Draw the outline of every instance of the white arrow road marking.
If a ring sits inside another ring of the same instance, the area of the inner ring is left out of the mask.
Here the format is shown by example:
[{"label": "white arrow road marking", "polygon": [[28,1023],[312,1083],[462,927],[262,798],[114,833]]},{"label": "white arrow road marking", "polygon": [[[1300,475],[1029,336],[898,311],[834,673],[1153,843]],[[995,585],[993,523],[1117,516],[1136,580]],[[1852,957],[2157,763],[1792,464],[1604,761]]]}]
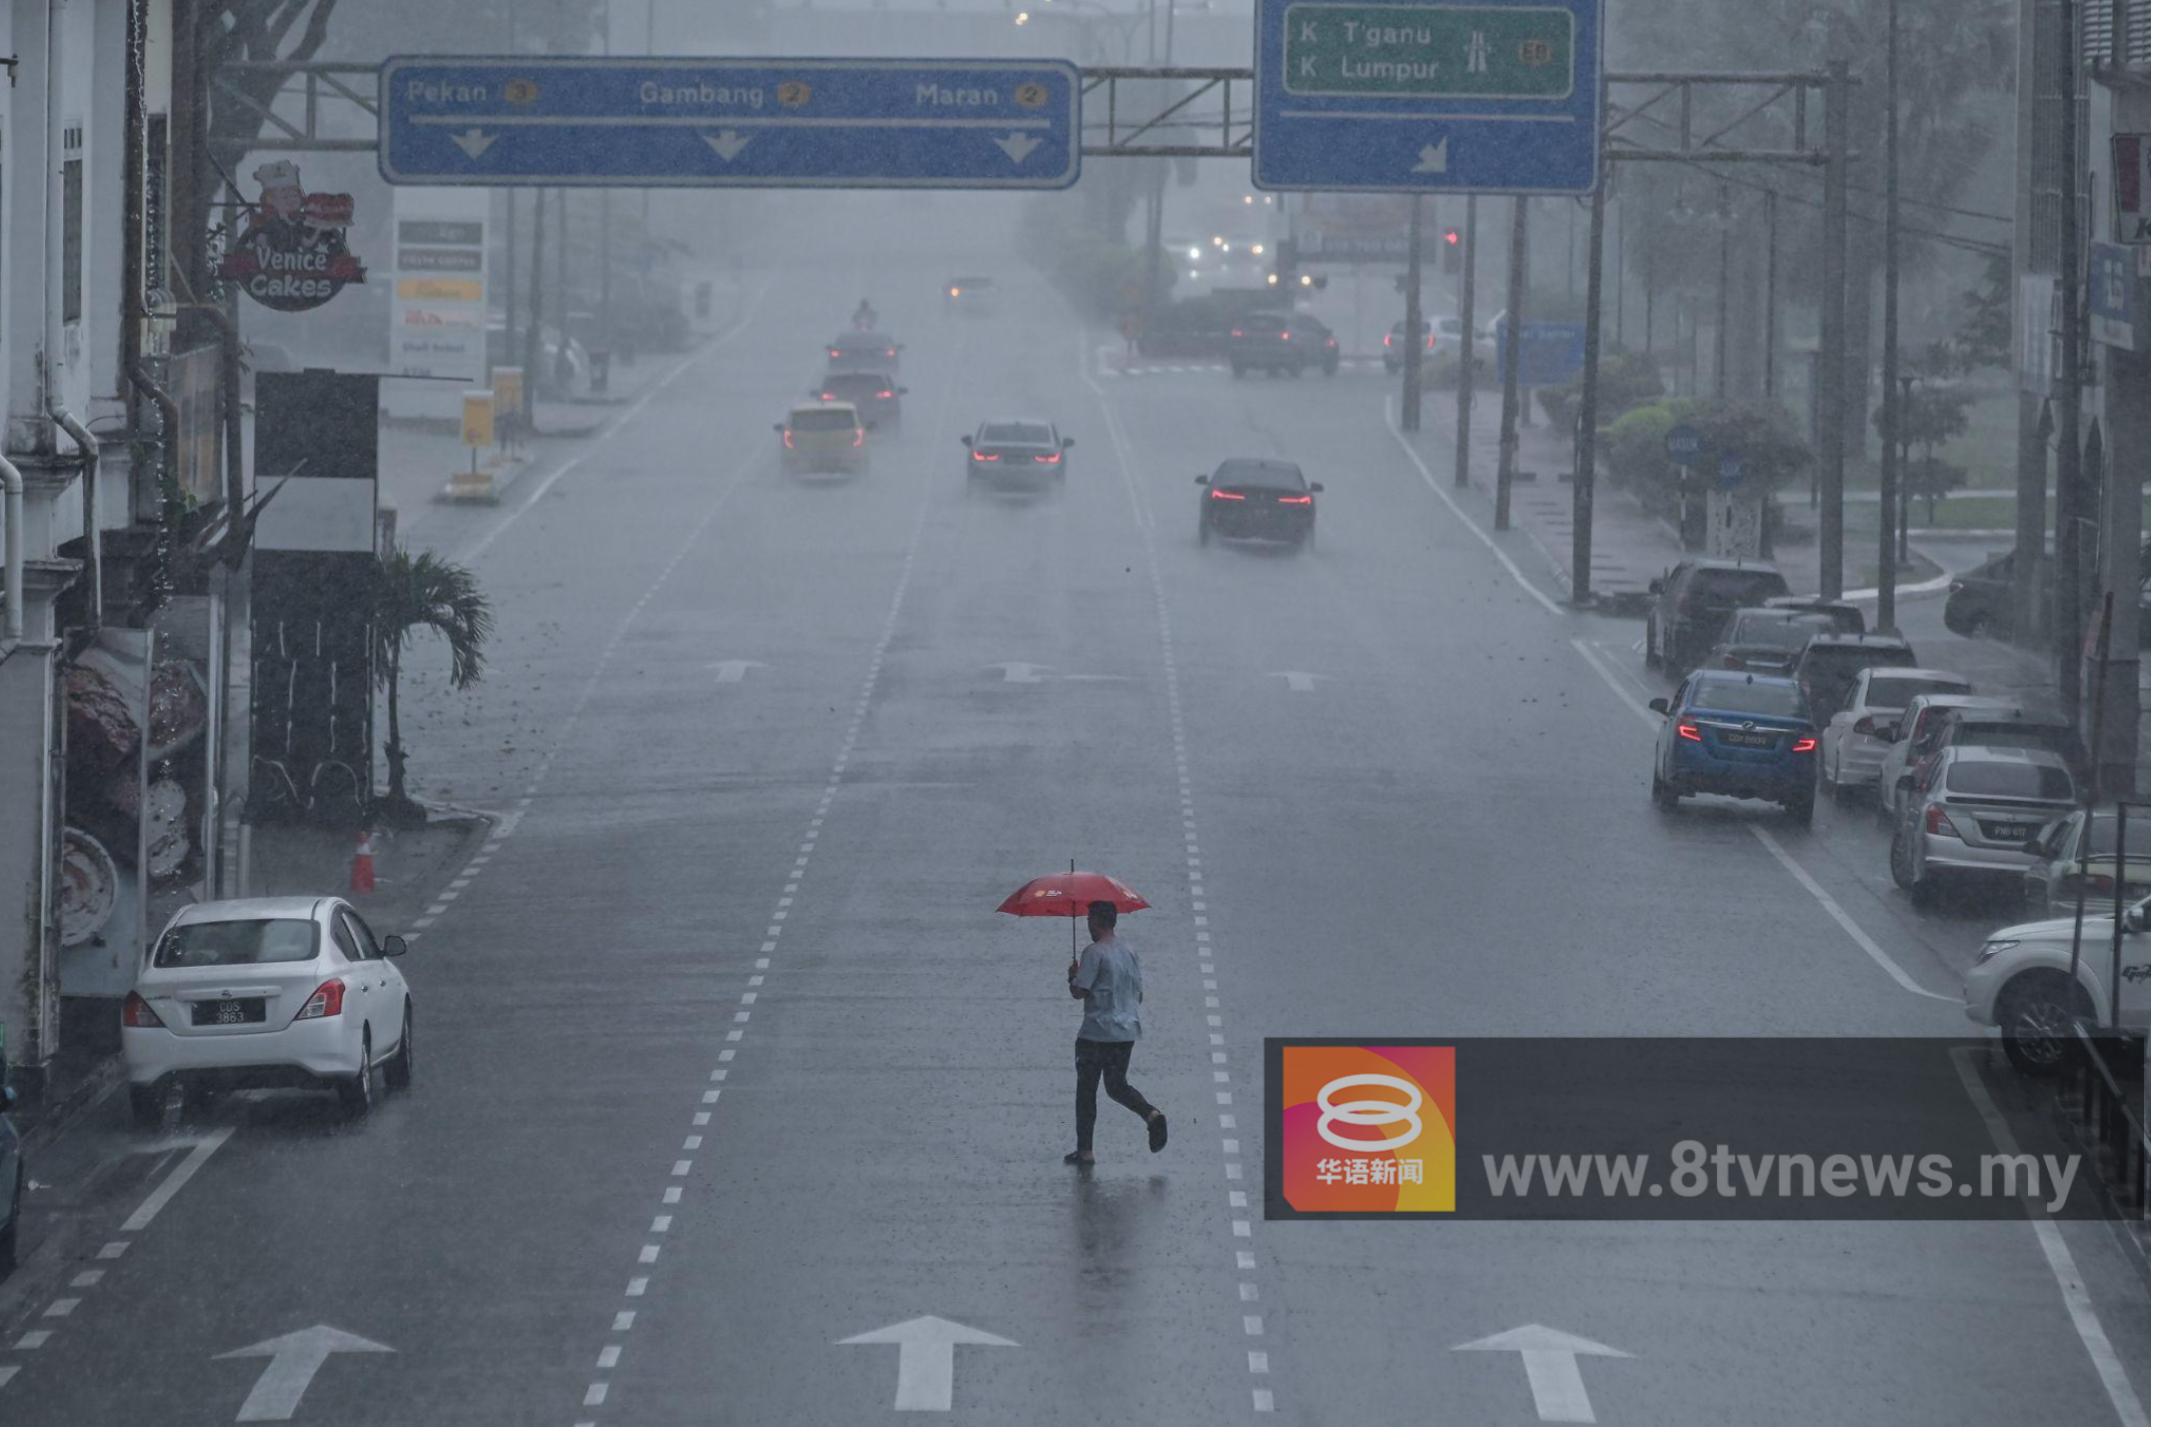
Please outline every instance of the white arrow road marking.
[{"label": "white arrow road marking", "polygon": [[1002,670],[1007,683],[1040,683],[1048,668],[1029,662],[1001,662],[985,668]]},{"label": "white arrow road marking", "polygon": [[1306,672],[1272,672],[1267,678],[1284,678],[1292,692],[1310,692],[1314,690],[1316,681],[1325,677]]},{"label": "white arrow road marking", "polygon": [[751,137],[731,129],[715,134],[704,134],[701,138],[725,161],[732,162],[751,142]]},{"label": "white arrow road marking", "polygon": [[1444,138],[1439,141],[1422,147],[1419,159],[1412,172],[1422,174],[1444,174],[1448,171],[1449,141]]},{"label": "white arrow road marking", "polygon": [[952,1409],[955,1347],[963,1344],[1012,1347],[1016,1342],[933,1316],[925,1316],[837,1341],[839,1345],[892,1344],[898,1347],[898,1375],[894,1410],[948,1412]]},{"label": "white arrow road marking", "polygon": [[231,1127],[224,1127],[183,1143],[190,1152],[120,1226],[123,1233],[144,1230],[165,1206],[234,1132]]},{"label": "white arrow road marking", "polygon": [[1014,131],[1004,136],[993,141],[1016,166],[1021,163],[1044,142],[1021,131]]},{"label": "white arrow road marking", "polygon": [[1578,1356],[1590,1355],[1614,1358],[1634,1358],[1625,1352],[1538,1324],[1531,1324],[1453,1347],[1457,1351],[1516,1351],[1522,1355],[1539,1420],[1590,1424],[1596,1419],[1580,1374]]},{"label": "white arrow road marking", "polygon": [[748,668],[766,668],[763,662],[739,660],[730,660],[721,662],[713,662],[711,667],[715,672],[715,684],[739,683],[744,679]]},{"label": "white arrow road marking", "polygon": [[317,1371],[332,1353],[394,1353],[393,1348],[324,1325],[318,1325],[216,1356],[217,1360],[268,1357],[270,1362],[249,1393],[238,1414],[237,1421],[290,1421]]},{"label": "white arrow road marking", "polygon": [[479,160],[499,137],[495,135],[487,134],[476,127],[451,136],[455,144],[472,160]]}]

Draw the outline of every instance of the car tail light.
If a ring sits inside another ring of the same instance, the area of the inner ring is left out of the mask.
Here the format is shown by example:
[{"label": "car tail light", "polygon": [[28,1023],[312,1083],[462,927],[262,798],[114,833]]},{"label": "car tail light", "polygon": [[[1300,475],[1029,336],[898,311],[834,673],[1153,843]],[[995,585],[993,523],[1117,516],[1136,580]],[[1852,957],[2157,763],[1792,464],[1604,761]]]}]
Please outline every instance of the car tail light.
[{"label": "car tail light", "polygon": [[1232,339],[1244,338],[1245,332],[1240,328],[1233,328],[1230,334]]},{"label": "car tail light", "polygon": [[1946,812],[1940,805],[1929,805],[1924,813],[1924,826],[1927,833],[1944,836],[1953,836],[1957,833]]},{"label": "car tail light", "polygon": [[1287,341],[1291,339],[1291,333],[1286,330],[1280,333],[1280,339]]},{"label": "car tail light", "polygon": [[830,358],[840,358],[843,352],[838,348],[828,348],[828,354]]},{"label": "car tail light", "polygon": [[1695,724],[1683,722],[1677,726],[1677,735],[1682,739],[1699,742],[1703,738],[1700,730]]},{"label": "car tail light", "polygon": [[882,390],[877,393],[877,398],[884,399],[894,398],[893,390]]},{"label": "car tail light", "polygon": [[838,398],[834,392],[821,392],[821,399],[828,402],[834,401]]},{"label": "car tail light", "polygon": [[1798,754],[1815,752],[1818,747],[1818,739],[1814,737],[1804,737],[1795,742],[1792,747],[1792,752]]},{"label": "car tail light", "polygon": [[1324,343],[1324,348],[1338,348],[1338,342],[1336,338],[1331,336]]},{"label": "car tail light", "polygon": [[1393,335],[1390,333],[1384,337],[1383,343],[1385,348],[1392,348],[1393,342]]},{"label": "car tail light", "polygon": [[971,457],[974,461],[983,463],[996,462],[1001,458],[999,452],[985,452],[978,450],[971,450]]},{"label": "car tail light", "polygon": [[1210,491],[1210,498],[1215,500],[1242,501],[1246,499],[1244,493],[1215,488]]},{"label": "car tail light", "polygon": [[341,1015],[345,989],[344,982],[335,978],[325,981],[319,986],[299,1012],[294,1016],[295,1020],[331,1017]]},{"label": "car tail light", "polygon": [[961,295],[960,287],[950,287],[948,293],[950,297],[957,298]]},{"label": "car tail light", "polygon": [[853,446],[858,448],[863,446],[865,442],[865,432],[861,427],[857,427],[853,433]]},{"label": "car tail light", "polygon": [[1038,463],[1055,464],[1061,461],[1062,457],[1060,451],[1048,454],[1037,454],[1032,458]]},{"label": "car tail light", "polygon": [[1311,506],[1313,502],[1311,495],[1278,496],[1278,503],[1289,505],[1296,505]]},{"label": "car tail light", "polygon": [[784,447],[790,449],[795,448],[795,439],[792,429],[786,429],[782,431]]},{"label": "car tail light", "polygon": [[2114,888],[2113,875],[2102,872],[2089,872],[2084,876],[2083,883],[2086,893],[2105,896],[2112,893]]},{"label": "car tail light", "polygon": [[131,991],[125,999],[122,1017],[123,1026],[129,1028],[165,1028],[162,1021],[139,994]]},{"label": "car tail light", "polygon": [[1428,333],[1426,337],[1426,349],[1431,350],[1436,349],[1437,341],[1437,337]]},{"label": "car tail light", "polygon": [[897,348],[888,348],[886,352],[886,356],[889,360],[897,357]]}]

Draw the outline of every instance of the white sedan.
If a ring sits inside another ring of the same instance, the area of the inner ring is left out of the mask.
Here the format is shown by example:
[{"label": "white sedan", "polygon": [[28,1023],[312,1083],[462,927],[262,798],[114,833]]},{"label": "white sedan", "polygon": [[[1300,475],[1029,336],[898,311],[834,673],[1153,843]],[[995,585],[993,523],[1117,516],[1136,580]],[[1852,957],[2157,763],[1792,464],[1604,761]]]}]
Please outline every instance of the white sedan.
[{"label": "white sedan", "polygon": [[375,1103],[377,1071],[391,1089],[404,1089],[412,1079],[413,1008],[408,986],[392,959],[407,952],[401,936],[377,938],[349,903],[324,896],[208,902],[187,906],[175,915],[158,940],[123,1006],[121,1044],[135,1118],[146,1125],[162,1121],[169,1095],[183,1083],[191,1088],[332,1087],[348,1116],[364,1115]]},{"label": "white sedan", "polygon": [[1950,672],[1904,667],[1872,667],[1858,671],[1828,722],[1823,726],[1819,778],[1822,788],[1840,800],[1863,789],[1878,787],[1891,741],[1888,732],[1913,698],[1922,694],[1966,694],[1973,688],[1965,678]]}]

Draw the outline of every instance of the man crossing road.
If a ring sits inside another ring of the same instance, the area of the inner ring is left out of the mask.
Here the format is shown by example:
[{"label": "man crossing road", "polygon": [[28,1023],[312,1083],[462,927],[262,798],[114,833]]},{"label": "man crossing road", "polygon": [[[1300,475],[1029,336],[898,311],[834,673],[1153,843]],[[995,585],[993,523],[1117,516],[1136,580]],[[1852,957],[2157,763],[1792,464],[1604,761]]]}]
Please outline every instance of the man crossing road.
[{"label": "man crossing road", "polygon": [[1098,1082],[1113,1100],[1146,1119],[1151,1151],[1161,1151],[1168,1141],[1167,1119],[1126,1080],[1133,1046],[1141,1034],[1142,979],[1138,955],[1116,935],[1117,909],[1107,900],[1089,904],[1088,919],[1091,942],[1068,970],[1068,988],[1073,997],[1084,1002],[1084,1017],[1075,1043],[1077,1148],[1063,1158],[1068,1165],[1092,1165]]}]

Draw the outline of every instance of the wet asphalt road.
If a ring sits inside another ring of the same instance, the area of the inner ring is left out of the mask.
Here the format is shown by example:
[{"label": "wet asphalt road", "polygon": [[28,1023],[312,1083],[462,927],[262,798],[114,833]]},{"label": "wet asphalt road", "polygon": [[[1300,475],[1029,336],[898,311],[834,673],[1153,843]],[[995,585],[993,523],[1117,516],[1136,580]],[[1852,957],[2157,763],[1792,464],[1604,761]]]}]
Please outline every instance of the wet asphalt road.
[{"label": "wet asphalt road", "polygon": [[[1261,1222],[1262,1039],[1281,1034],[1965,1035],[1958,976],[1996,911],[1920,915],[1888,886],[1871,820],[1825,807],[1811,831],[1737,805],[1652,809],[1638,625],[1559,613],[1535,599],[1432,491],[1384,426],[1379,378],[1234,383],[1219,373],[1107,377],[1071,312],[1025,266],[986,243],[1008,214],[989,201],[953,205],[948,233],[891,240],[874,266],[822,235],[847,202],[788,197],[734,327],[599,441],[562,446],[495,512],[407,508],[403,538],[472,559],[502,622],[490,680],[469,695],[416,700],[408,724],[421,789],[504,817],[470,880],[421,931],[405,968],[419,1004],[417,1089],[346,1127],[305,1096],[236,1097],[152,1142],[128,1133],[116,1102],[82,1119],[49,1159],[63,1239],[1,1291],[0,1416],[12,1423],[223,1423],[239,1415],[266,1362],[228,1352],[321,1324],[390,1348],[326,1359],[294,1418],[334,1423],[871,1423],[895,1418],[896,1348],[834,1343],[928,1314],[1013,1342],[959,1349],[950,1418],[977,1423],[1526,1423],[1537,1417],[1519,1357],[1451,1347],[1535,1322],[1626,1352],[1581,1363],[1596,1418],[1609,1423],[2110,1423],[2121,1417],[2028,1224],[1299,1225]],[[1092,1176],[1071,1172],[1067,927],[991,913],[1014,883],[1073,858],[1120,875],[1155,902],[1125,926],[1147,964],[1147,1027],[1132,1078],[1175,1122],[1166,1153],[1106,1103]],[[866,292],[905,341],[906,414],[857,483],[806,485],[779,476],[769,425],[815,375],[818,344]],[[1196,474],[1232,452],[1295,457],[1328,486],[1313,554],[1195,545]],[[957,439],[997,412],[1043,415],[1080,438],[1062,490],[969,498]],[[2145,1405],[2147,1273],[2115,1230],[2064,1226],[2094,1313]],[[1008,291],[999,317],[941,314],[939,279],[992,268]],[[209,1139],[216,1147],[139,1229],[117,1228],[174,1170]]]}]

